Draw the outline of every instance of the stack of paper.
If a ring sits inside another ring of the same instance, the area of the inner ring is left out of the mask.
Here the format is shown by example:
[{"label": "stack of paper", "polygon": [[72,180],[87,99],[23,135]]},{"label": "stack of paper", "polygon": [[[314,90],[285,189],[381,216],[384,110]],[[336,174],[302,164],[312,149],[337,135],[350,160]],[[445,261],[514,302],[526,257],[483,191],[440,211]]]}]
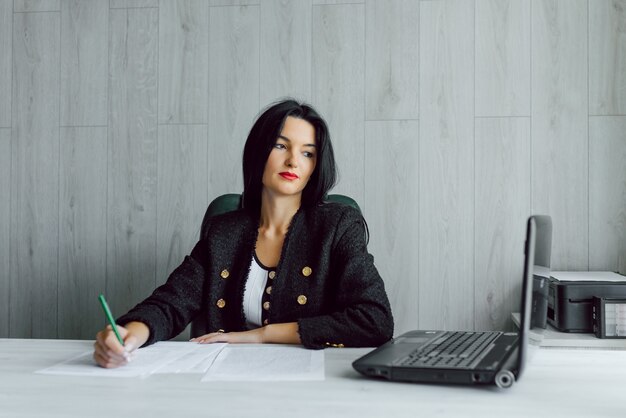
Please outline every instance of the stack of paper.
[{"label": "stack of paper", "polygon": [[160,342],[148,347],[136,350],[130,362],[123,367],[112,369],[99,368],[93,359],[93,352],[89,351],[44,369],[36,371],[35,373],[85,376],[130,377],[148,377],[153,374],[172,373],[204,373],[203,381],[216,381],[220,380],[237,381],[300,380],[324,380],[324,356],[323,351],[308,350],[297,346],[275,345],[230,345],[221,343],[213,344],[201,344],[189,342]]},{"label": "stack of paper", "polygon": [[319,350],[314,351],[296,347],[274,345],[270,346],[230,345],[222,351],[201,381],[231,381],[306,380],[324,380],[324,352]]}]

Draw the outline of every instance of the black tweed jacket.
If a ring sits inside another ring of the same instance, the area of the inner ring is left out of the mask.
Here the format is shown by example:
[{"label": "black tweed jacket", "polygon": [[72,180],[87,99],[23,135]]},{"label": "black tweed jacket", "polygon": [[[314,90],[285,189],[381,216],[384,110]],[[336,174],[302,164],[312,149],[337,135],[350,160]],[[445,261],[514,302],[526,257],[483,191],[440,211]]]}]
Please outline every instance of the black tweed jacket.
[{"label": "black tweed jacket", "polygon": [[[393,318],[383,282],[366,247],[366,226],[361,214],[354,208],[336,203],[326,203],[312,208],[301,208],[293,218],[284,242],[280,260],[271,283],[271,294],[265,296],[265,323],[298,322],[301,341],[306,348],[377,346],[389,340],[393,334]],[[219,331],[241,331],[247,329],[243,308],[243,295],[257,236],[258,221],[243,209],[214,217],[208,227],[207,238],[198,242],[192,252],[170,276],[165,284],[156,289],[152,295],[116,321],[122,326],[131,321],[141,321],[150,328],[150,337],[145,345],[175,337],[191,320],[204,322],[204,329],[196,330],[196,334]]]}]

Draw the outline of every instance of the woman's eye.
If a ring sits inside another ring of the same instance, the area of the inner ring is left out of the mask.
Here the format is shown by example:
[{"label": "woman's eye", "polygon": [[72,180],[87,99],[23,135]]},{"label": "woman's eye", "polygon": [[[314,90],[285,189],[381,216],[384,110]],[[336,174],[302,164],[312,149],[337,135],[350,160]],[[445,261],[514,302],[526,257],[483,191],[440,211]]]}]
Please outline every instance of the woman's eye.
[{"label": "woman's eye", "polygon": [[284,144],[278,143],[277,142],[274,146],[274,148],[279,149],[284,149],[286,148]]},{"label": "woman's eye", "polygon": [[314,154],[310,152],[304,152],[303,155],[307,158],[313,158],[314,156]]}]

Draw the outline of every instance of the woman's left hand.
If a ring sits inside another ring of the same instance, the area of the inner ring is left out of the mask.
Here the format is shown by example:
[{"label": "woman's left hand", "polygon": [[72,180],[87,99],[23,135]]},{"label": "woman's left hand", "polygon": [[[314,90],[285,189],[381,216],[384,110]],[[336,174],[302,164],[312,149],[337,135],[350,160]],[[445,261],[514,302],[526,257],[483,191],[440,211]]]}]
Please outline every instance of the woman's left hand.
[{"label": "woman's left hand", "polygon": [[266,343],[289,344],[301,344],[301,341],[298,330],[298,325],[295,321],[291,323],[286,323],[270,324],[262,327],[247,331],[239,332],[230,332],[228,333],[220,332],[211,333],[189,340],[203,344],[210,343]]},{"label": "woman's left hand", "polygon": [[264,343],[264,327],[247,331],[239,332],[232,332],[226,333],[222,332],[218,332],[206,334],[199,337],[193,338],[190,341],[202,344],[215,343]]}]

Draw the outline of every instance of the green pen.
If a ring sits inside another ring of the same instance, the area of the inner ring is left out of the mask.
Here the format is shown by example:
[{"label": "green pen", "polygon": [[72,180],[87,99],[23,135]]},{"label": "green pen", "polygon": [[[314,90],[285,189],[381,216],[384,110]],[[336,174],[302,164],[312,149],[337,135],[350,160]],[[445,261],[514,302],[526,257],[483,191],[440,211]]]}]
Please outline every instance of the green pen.
[{"label": "green pen", "polygon": [[124,346],[124,342],[119,333],[115,322],[108,305],[105,299],[103,294],[100,294],[98,298],[105,313],[106,317],[114,332],[118,340],[122,346]]}]

